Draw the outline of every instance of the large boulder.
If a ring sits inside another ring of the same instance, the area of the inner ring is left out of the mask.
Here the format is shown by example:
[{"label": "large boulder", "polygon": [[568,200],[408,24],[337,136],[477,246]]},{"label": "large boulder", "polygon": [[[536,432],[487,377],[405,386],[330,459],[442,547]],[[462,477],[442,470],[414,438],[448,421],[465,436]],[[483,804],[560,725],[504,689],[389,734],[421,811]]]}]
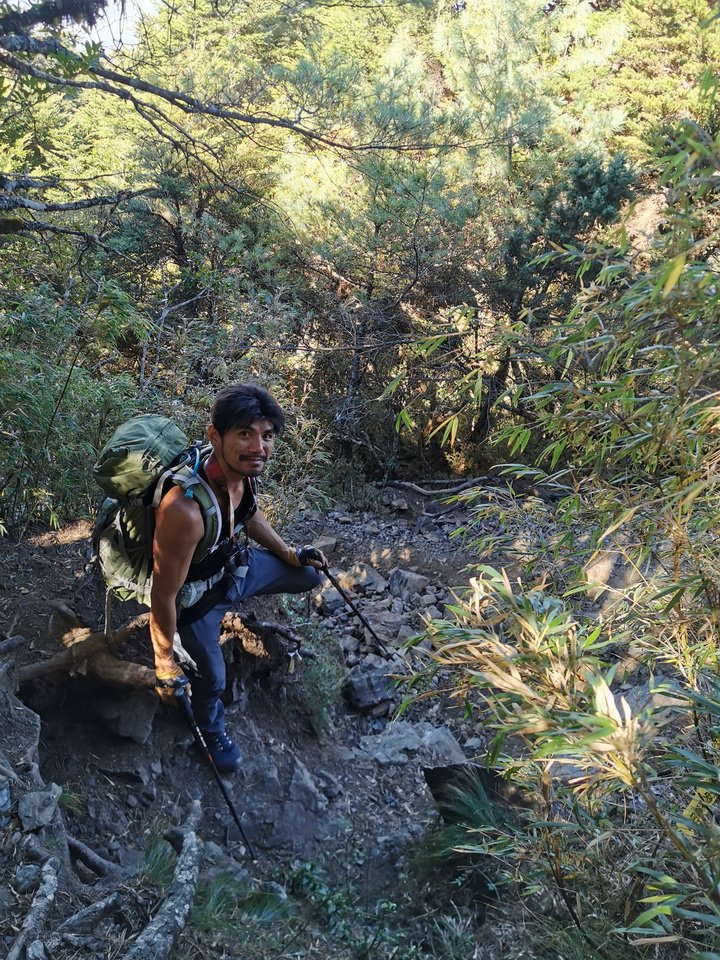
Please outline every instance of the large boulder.
[{"label": "large boulder", "polygon": [[338,581],[345,590],[353,590],[361,594],[370,593],[383,593],[388,587],[387,581],[370,565],[363,563],[356,563],[346,571],[341,573],[338,577]]},{"label": "large boulder", "polygon": [[58,801],[62,792],[61,788],[56,783],[50,783],[46,789],[28,792],[21,797],[18,806],[18,814],[24,831],[34,831],[51,824],[56,813]]},{"label": "large boulder", "polygon": [[428,577],[412,571],[396,568],[391,571],[388,586],[390,592],[393,596],[398,597],[406,601],[414,594],[422,594],[426,589],[430,582]]},{"label": "large boulder", "polygon": [[388,675],[388,669],[368,669],[366,665],[361,663],[349,671],[345,683],[344,692],[350,706],[357,710],[364,712],[372,711],[373,713],[386,712],[391,706],[394,695],[394,682]]},{"label": "large boulder", "polygon": [[132,740],[139,744],[145,744],[150,737],[158,704],[158,697],[151,690],[139,690],[123,695],[104,694],[91,702],[92,708],[95,714],[111,732],[123,738]]},{"label": "large boulder", "polygon": [[409,763],[410,755],[425,766],[443,764],[464,763],[466,759],[462,749],[448,727],[436,727],[428,722],[413,723],[406,721],[396,721],[385,728],[381,734],[364,736],[360,740],[361,749],[381,765],[405,765]]}]

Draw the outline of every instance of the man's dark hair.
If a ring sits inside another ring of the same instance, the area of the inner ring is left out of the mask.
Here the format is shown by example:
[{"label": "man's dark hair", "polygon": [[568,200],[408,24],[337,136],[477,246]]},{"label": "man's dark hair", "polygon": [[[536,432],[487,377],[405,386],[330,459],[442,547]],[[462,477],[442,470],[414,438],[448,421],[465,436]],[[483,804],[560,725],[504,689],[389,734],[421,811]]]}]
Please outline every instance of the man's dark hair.
[{"label": "man's dark hair", "polygon": [[282,434],[285,426],[285,419],[282,409],[266,390],[250,384],[233,384],[222,388],[214,398],[211,414],[211,423],[222,437],[231,428],[250,426],[255,420],[266,419],[271,421],[277,435]]}]

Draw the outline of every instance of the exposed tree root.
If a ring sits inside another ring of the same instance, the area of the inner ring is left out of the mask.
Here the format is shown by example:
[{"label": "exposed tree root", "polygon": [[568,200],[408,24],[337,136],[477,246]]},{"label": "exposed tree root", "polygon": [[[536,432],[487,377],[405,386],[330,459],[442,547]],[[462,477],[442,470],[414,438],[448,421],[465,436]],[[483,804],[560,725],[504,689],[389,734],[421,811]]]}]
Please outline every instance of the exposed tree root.
[{"label": "exposed tree root", "polygon": [[178,858],[169,895],[151,921],[135,940],[122,960],[166,960],[177,938],[185,926],[195,897],[201,864],[201,842],[195,831],[202,814],[200,803],[196,800],[192,804],[186,824],[182,850]]},{"label": "exposed tree root", "polygon": [[98,876],[103,877],[121,875],[124,871],[120,866],[107,860],[96,853],[90,848],[76,838],[68,835],[67,840],[68,846],[73,856],[90,869]]},{"label": "exposed tree root", "polygon": [[135,619],[121,629],[109,634],[91,631],[87,628],[74,628],[63,635],[62,640],[67,649],[45,661],[25,666],[18,671],[18,681],[22,685],[38,678],[62,672],[90,673],[111,686],[123,688],[152,687],[154,683],[154,673],[150,668],[120,659],[115,651],[126,638],[147,623],[147,614]]},{"label": "exposed tree root", "polygon": [[109,896],[79,911],[64,921],[45,941],[45,947],[51,952],[57,949],[60,945],[76,935],[93,931],[101,920],[118,910],[123,899],[118,891]]},{"label": "exposed tree root", "polygon": [[[30,908],[23,922],[22,927],[8,955],[6,960],[20,960],[24,955],[29,956],[31,950],[39,939],[54,901],[58,886],[57,864],[51,859],[43,866],[41,883],[34,897]],[[34,955],[42,955],[41,948],[33,951]]]}]

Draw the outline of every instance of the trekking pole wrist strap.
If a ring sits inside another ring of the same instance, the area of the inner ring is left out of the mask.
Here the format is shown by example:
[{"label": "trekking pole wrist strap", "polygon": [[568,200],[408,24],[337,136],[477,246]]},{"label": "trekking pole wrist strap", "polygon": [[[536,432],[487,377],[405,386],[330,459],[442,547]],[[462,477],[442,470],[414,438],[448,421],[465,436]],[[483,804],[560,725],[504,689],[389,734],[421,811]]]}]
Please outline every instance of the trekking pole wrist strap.
[{"label": "trekking pole wrist strap", "polygon": [[156,687],[163,689],[169,689],[173,690],[189,685],[189,680],[181,671],[177,675],[170,677],[162,677],[156,674]]}]

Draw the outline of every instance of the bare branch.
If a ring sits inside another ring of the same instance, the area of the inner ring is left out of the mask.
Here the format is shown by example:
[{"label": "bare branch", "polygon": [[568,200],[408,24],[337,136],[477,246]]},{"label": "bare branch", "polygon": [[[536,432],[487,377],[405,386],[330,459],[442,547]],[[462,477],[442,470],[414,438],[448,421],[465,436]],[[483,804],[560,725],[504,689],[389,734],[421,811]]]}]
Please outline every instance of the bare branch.
[{"label": "bare branch", "polygon": [[158,195],[159,191],[155,188],[144,188],[139,190],[127,190],[111,195],[91,197],[62,203],[40,201],[18,196],[12,193],[0,194],[0,211],[22,209],[38,212],[57,212],[70,211],[108,206],[115,206],[126,200],[145,195]]},{"label": "bare branch", "polygon": [[74,836],[68,835],[67,840],[68,846],[73,855],[90,869],[97,875],[101,877],[122,875],[123,870],[120,866],[102,857]]},{"label": "bare branch", "polygon": [[92,26],[96,22],[98,14],[105,8],[108,0],[45,0],[22,11],[11,11],[0,17],[0,34],[5,33],[24,31],[38,24],[50,25],[67,18],[80,19]]},{"label": "bare branch", "polygon": [[[260,126],[285,130],[322,145],[344,151],[378,151],[399,152],[442,150],[493,145],[499,141],[458,140],[418,142],[410,136],[411,130],[402,131],[389,140],[376,139],[364,143],[354,144],[313,130],[298,123],[268,114],[248,114],[227,105],[203,101],[182,92],[165,88],[141,79],[96,65],[90,67],[76,54],[55,41],[38,40],[23,34],[0,37],[0,47],[8,52],[0,55],[0,61],[17,73],[35,78],[57,87],[98,90],[133,103],[140,112],[157,108],[129,92],[130,90],[148,94],[164,101],[190,115],[202,115],[225,120],[233,120],[252,127]],[[102,79],[84,80],[52,74],[12,55],[17,52],[46,55],[59,53],[75,62],[79,70]]]}]

